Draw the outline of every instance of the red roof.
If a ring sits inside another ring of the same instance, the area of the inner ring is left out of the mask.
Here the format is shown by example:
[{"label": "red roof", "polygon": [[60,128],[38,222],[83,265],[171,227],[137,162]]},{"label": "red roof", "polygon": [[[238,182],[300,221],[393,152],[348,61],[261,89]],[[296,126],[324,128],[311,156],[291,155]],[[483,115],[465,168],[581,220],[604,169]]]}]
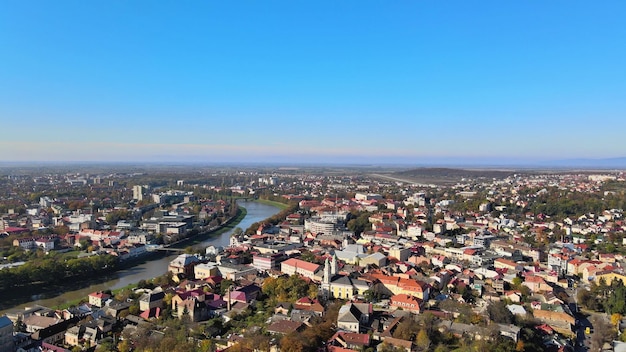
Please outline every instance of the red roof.
[{"label": "red roof", "polygon": [[335,333],[335,334],[331,339],[331,341],[335,340],[339,340],[344,342],[350,345],[357,345],[368,346],[370,343],[370,335],[357,333],[345,332],[340,331]]},{"label": "red roof", "polygon": [[280,263],[283,265],[285,265],[297,268],[306,270],[311,272],[315,272],[319,267],[319,265],[317,264],[293,258],[292,258]]},{"label": "red roof", "polygon": [[96,292],[89,294],[89,296],[94,297],[101,299],[107,299],[111,297],[109,294],[99,291],[100,292]]},{"label": "red roof", "polygon": [[11,233],[15,233],[26,232],[30,231],[26,228],[16,227],[6,227],[4,230],[4,232]]}]

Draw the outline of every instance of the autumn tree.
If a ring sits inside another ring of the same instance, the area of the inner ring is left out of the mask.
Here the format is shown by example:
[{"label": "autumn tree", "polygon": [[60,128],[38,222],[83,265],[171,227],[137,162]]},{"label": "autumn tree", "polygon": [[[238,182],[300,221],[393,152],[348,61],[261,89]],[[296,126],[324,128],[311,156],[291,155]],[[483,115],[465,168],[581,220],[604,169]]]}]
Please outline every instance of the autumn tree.
[{"label": "autumn tree", "polygon": [[418,349],[422,351],[427,351],[431,345],[431,341],[425,329],[420,329],[416,337],[415,338],[415,342]]}]

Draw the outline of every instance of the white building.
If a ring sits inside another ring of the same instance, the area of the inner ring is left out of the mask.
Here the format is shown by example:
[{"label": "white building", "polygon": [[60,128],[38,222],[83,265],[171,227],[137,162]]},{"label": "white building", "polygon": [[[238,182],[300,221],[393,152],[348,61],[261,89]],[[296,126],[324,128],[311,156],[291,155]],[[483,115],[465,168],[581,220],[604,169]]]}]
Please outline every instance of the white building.
[{"label": "white building", "polygon": [[314,234],[324,233],[325,234],[331,234],[335,229],[335,223],[333,222],[325,221],[320,218],[314,217],[315,218],[306,219],[304,226],[306,231],[309,231]]},{"label": "white building", "polygon": [[143,186],[139,185],[135,185],[134,187],[133,185],[133,199],[135,199],[139,201],[143,200]]}]

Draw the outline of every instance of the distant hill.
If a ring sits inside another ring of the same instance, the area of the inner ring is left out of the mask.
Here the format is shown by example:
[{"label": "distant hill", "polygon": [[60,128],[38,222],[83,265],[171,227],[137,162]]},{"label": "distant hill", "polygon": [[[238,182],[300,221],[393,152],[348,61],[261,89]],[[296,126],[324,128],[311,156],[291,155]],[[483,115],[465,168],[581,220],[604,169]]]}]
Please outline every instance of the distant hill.
[{"label": "distant hill", "polygon": [[475,169],[438,168],[417,168],[393,173],[394,177],[414,180],[421,183],[432,183],[436,184],[447,183],[453,183],[458,182],[465,178],[472,179],[482,178],[493,179],[493,178],[502,179],[515,174],[524,173],[516,170]]}]

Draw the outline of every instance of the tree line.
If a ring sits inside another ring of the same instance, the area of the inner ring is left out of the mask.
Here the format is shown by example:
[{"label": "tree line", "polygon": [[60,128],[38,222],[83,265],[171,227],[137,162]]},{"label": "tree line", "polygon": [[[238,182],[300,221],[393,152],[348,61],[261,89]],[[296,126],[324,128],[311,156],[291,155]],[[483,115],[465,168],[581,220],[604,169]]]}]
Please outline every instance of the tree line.
[{"label": "tree line", "polygon": [[44,285],[57,284],[61,282],[68,282],[65,280],[74,280],[87,279],[113,272],[118,268],[120,258],[106,254],[104,255],[96,255],[84,258],[71,258],[66,260],[61,257],[47,258],[34,261],[30,261],[18,267],[4,269],[0,270],[0,291],[12,289],[25,286],[32,284],[40,284]]}]

